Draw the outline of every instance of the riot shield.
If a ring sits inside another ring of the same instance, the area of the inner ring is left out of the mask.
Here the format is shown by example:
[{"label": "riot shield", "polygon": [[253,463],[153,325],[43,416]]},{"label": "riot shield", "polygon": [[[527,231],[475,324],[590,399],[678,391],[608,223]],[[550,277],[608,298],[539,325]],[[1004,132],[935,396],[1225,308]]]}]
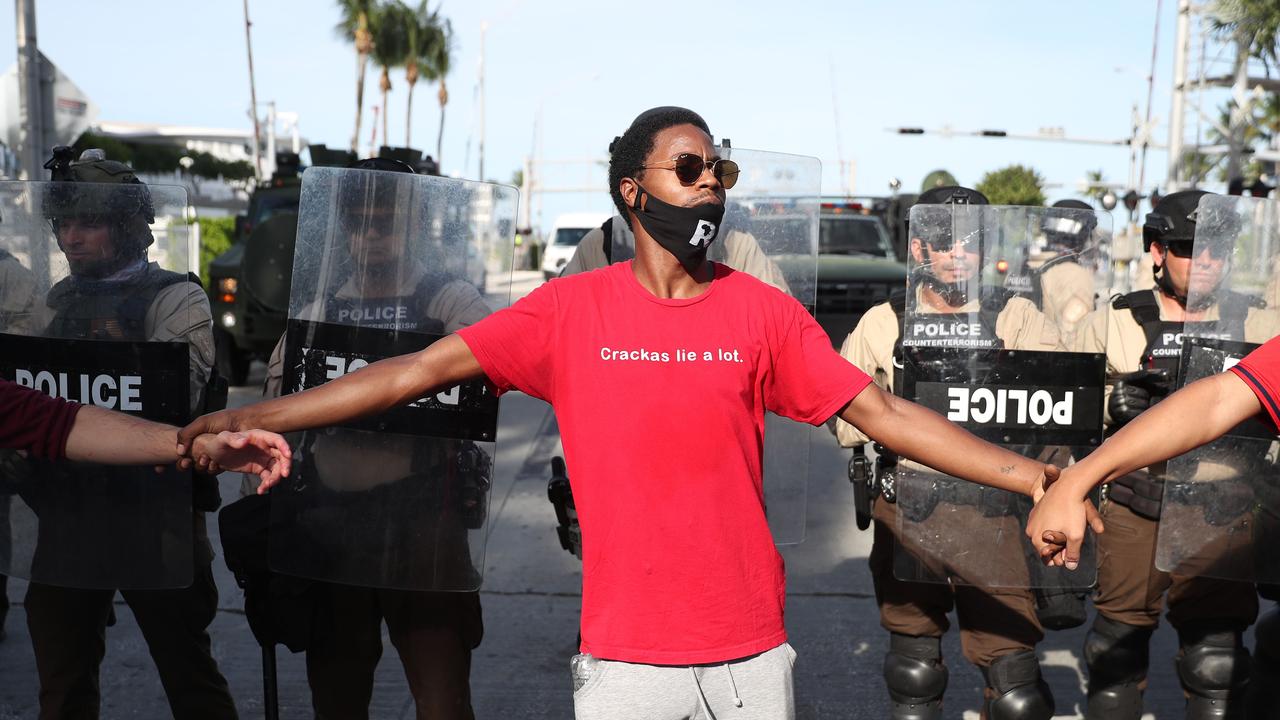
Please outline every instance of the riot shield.
[{"label": "riot shield", "polygon": [[[299,392],[387,357],[414,352],[508,304],[518,192],[506,186],[395,172],[313,167],[303,175],[292,286],[284,348],[284,393]],[[412,590],[463,591],[478,589],[482,573],[499,401],[479,380],[442,391],[376,417],[304,433],[291,438],[295,453],[293,475],[271,492],[270,566],[279,573],[351,585]]]},{"label": "riot shield", "polygon": [[[1155,563],[1158,569],[1181,574],[1266,583],[1280,582],[1280,559],[1274,555],[1275,542],[1280,541],[1280,467],[1277,463],[1276,431],[1263,415],[1239,425],[1218,440],[1169,461],[1166,471]],[[1265,341],[1280,333],[1280,309],[1276,305],[1280,250],[1280,202],[1258,198],[1205,195],[1198,204],[1187,307],[1198,312],[1198,321],[1186,323],[1176,387],[1225,371]]]},{"label": "riot shield", "polygon": [[[720,235],[707,253],[711,259],[747,273],[790,294],[813,313],[815,307],[821,164],[817,158],[746,149],[720,148],[721,157],[735,161],[741,167],[735,186],[727,191],[726,212]],[[764,453],[764,492],[768,522],[777,545],[801,543],[805,535],[806,497],[812,427],[767,412]]]},{"label": "riot shield", "polygon": [[[181,187],[64,182],[0,183],[0,378],[56,396],[179,426],[187,423],[205,378],[193,382],[185,330],[208,324],[208,309],[198,312],[187,276],[187,201]],[[192,582],[193,499],[191,474],[170,468],[159,474],[151,467],[115,467],[22,457],[14,451],[0,450],[0,573],[50,585],[88,589],[153,589],[186,587]]]},{"label": "riot shield", "polygon": [[[909,279],[903,318],[899,394],[936,411],[981,438],[1038,461],[1064,466],[1101,443],[1106,356],[1065,350],[1058,327],[1025,295],[1033,283],[1041,282],[1037,268],[1029,267],[1031,243],[1041,228],[1056,222],[1094,222],[1093,212],[1079,209],[964,205],[916,205],[910,213]],[[923,582],[946,582],[990,587],[1083,588],[1092,584],[1096,570],[1092,539],[1086,542],[1078,571],[1043,567],[1024,533],[1031,498],[954,478],[903,458],[888,482],[898,510],[894,571],[899,579]],[[1086,260],[1092,265],[1105,249],[1088,244],[1055,258],[1055,264]]]}]

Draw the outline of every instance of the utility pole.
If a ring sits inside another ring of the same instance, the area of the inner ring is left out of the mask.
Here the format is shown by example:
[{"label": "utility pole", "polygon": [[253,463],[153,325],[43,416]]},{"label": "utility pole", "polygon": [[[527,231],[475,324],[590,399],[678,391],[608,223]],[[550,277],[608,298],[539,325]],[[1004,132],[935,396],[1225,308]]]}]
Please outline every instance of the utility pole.
[{"label": "utility pole", "polygon": [[1184,150],[1183,146],[1188,56],[1191,16],[1191,0],[1179,0],[1174,51],[1174,67],[1168,150],[1168,171],[1166,183],[1166,192],[1172,192],[1181,188],[1184,182]]},{"label": "utility pole", "polygon": [[21,145],[18,150],[21,155],[20,167],[28,181],[41,180],[42,157],[49,149],[41,147],[46,139],[41,64],[37,41],[35,0],[16,0],[15,8],[17,36],[19,91],[19,114]]},{"label": "utility pole", "polygon": [[261,148],[261,134],[257,112],[256,91],[253,64],[251,38],[251,25],[249,14],[248,0],[243,0],[245,24],[250,91],[251,95],[250,112],[253,121],[254,135],[254,141],[252,154],[256,180],[261,181],[262,177]]},{"label": "utility pole", "polygon": [[485,100],[484,79],[485,69],[484,65],[485,53],[485,39],[488,27],[488,21],[482,21],[481,25],[479,57],[479,78],[478,87],[479,97],[478,108],[479,122],[478,145],[478,175],[476,180],[483,182],[485,180],[484,167],[485,139]]}]

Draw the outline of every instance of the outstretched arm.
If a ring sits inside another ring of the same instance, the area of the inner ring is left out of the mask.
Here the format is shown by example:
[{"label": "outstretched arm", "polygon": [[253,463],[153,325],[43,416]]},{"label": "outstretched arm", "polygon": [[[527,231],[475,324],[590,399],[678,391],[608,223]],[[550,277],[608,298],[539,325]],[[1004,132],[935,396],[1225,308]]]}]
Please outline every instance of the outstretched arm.
[{"label": "outstretched arm", "polygon": [[1054,473],[1043,464],[983,441],[929,409],[869,385],[842,410],[840,417],[873,439],[901,456],[914,460],[946,474],[1033,497],[1044,487],[1046,472]]},{"label": "outstretched arm", "polygon": [[201,434],[261,428],[278,432],[285,432],[332,425],[377,414],[412,402],[430,393],[482,375],[484,371],[468,346],[456,335],[449,335],[418,352],[386,359],[312,389],[239,408],[221,411],[200,417],[178,433],[179,452],[186,453],[193,438]]},{"label": "outstretched arm", "polygon": [[[1080,547],[1083,541],[1084,519],[1079,509],[1080,501],[1095,485],[1115,480],[1135,470],[1162,462],[1219,438],[1235,426],[1262,412],[1261,402],[1245,382],[1233,373],[1225,372],[1192,383],[1152,407],[1127,424],[1092,453],[1063,472],[1061,478],[1052,484],[1032,512],[1027,525],[1028,538],[1039,548],[1043,561],[1072,568],[1078,561]],[[1065,538],[1066,554],[1056,551]]]},{"label": "outstretched arm", "polygon": [[[68,460],[113,465],[163,465],[180,461],[173,442],[176,427],[86,405],[76,415],[65,445],[65,455]],[[216,435],[201,435],[195,439],[195,448],[211,462],[213,469],[224,469],[259,474],[265,481],[274,482],[289,473],[291,453],[288,443],[280,435],[263,431],[253,431],[246,433],[223,433]]]}]

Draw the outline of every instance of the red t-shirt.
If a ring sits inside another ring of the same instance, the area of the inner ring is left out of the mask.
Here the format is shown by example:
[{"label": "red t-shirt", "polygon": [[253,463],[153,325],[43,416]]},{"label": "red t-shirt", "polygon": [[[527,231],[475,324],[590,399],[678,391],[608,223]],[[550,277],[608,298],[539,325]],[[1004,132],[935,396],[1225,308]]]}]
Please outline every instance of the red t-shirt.
[{"label": "red t-shirt", "polygon": [[556,412],[583,537],[582,650],[602,658],[652,664],[693,664],[726,661],[768,650],[784,641],[785,573],[764,516],[762,487],[762,456],[765,410],[816,426],[835,414],[870,382],[870,378],[837,355],[822,329],[796,300],[748,275],[719,265],[707,291],[692,299],[659,299],[638,283],[628,262],[546,283],[509,308],[459,332],[499,392],[515,388],[552,403]]},{"label": "red t-shirt", "polygon": [[1251,388],[1276,427],[1280,429],[1280,371],[1280,336],[1268,341],[1248,355],[1230,369]]}]

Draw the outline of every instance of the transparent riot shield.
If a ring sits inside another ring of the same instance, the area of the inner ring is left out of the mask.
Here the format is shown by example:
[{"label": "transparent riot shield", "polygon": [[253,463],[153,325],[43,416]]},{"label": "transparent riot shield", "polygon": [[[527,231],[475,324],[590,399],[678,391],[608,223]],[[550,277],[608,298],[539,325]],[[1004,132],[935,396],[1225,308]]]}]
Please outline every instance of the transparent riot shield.
[{"label": "transparent riot shield", "polygon": [[[209,326],[208,310],[189,301],[197,291],[187,277],[187,201],[181,187],[64,182],[0,183],[0,378],[62,398],[180,426],[187,422],[205,381],[190,366],[187,329]],[[186,587],[192,582],[193,495],[191,473],[140,467],[114,467],[22,456],[13,450],[0,450],[0,573],[49,585],[87,589],[153,589]]]},{"label": "transparent riot shield", "polygon": [[[312,388],[383,358],[414,352],[508,304],[518,194],[512,187],[437,177],[367,170],[314,167],[303,175],[289,314],[284,345],[284,393]],[[271,492],[270,566],[280,573],[352,585],[413,590],[464,591],[479,588],[483,564],[499,401],[481,381],[473,381],[429,396],[379,416],[291,437],[295,453],[292,476]]]},{"label": "transparent riot shield", "polygon": [[[736,183],[726,194],[726,213],[720,234],[708,253],[711,259],[747,273],[792,295],[811,312],[815,309],[821,163],[817,158],[746,149],[720,148],[721,157],[737,162],[740,168]],[[807,479],[809,475],[811,427],[770,413],[766,415],[764,458],[764,494],[769,525],[777,544],[794,544],[803,541],[805,532]]]},{"label": "transparent riot shield", "polygon": [[[1046,227],[1087,227],[1098,222],[1091,211],[1074,209],[964,205],[916,205],[910,213],[909,277],[903,321],[899,394],[936,411],[981,438],[1038,461],[1064,466],[1101,443],[1105,355],[1072,352],[1063,347],[1061,331],[1031,298],[1045,278],[1030,261],[1034,238]],[[1092,584],[1096,571],[1092,538],[1086,542],[1078,571],[1044,568],[1024,533],[1031,498],[957,479],[902,457],[887,483],[886,500],[896,502],[898,517],[894,573],[900,580],[965,584],[989,587],[1082,588]],[[1090,231],[1073,247],[1060,247],[1050,266],[1083,261],[1094,267],[1108,267],[1104,248],[1097,246]]]},{"label": "transparent riot shield", "polygon": [[[1159,569],[1181,574],[1266,583],[1280,582],[1280,560],[1273,551],[1280,538],[1280,469],[1275,428],[1263,416],[1241,424],[1218,440],[1169,461],[1166,471],[1155,563]],[[1280,333],[1280,307],[1277,303],[1277,285],[1280,281],[1280,202],[1258,198],[1206,195],[1198,203],[1187,308],[1198,312],[1197,320],[1186,322],[1177,383],[1178,388],[1229,368],[1262,343]]]}]

